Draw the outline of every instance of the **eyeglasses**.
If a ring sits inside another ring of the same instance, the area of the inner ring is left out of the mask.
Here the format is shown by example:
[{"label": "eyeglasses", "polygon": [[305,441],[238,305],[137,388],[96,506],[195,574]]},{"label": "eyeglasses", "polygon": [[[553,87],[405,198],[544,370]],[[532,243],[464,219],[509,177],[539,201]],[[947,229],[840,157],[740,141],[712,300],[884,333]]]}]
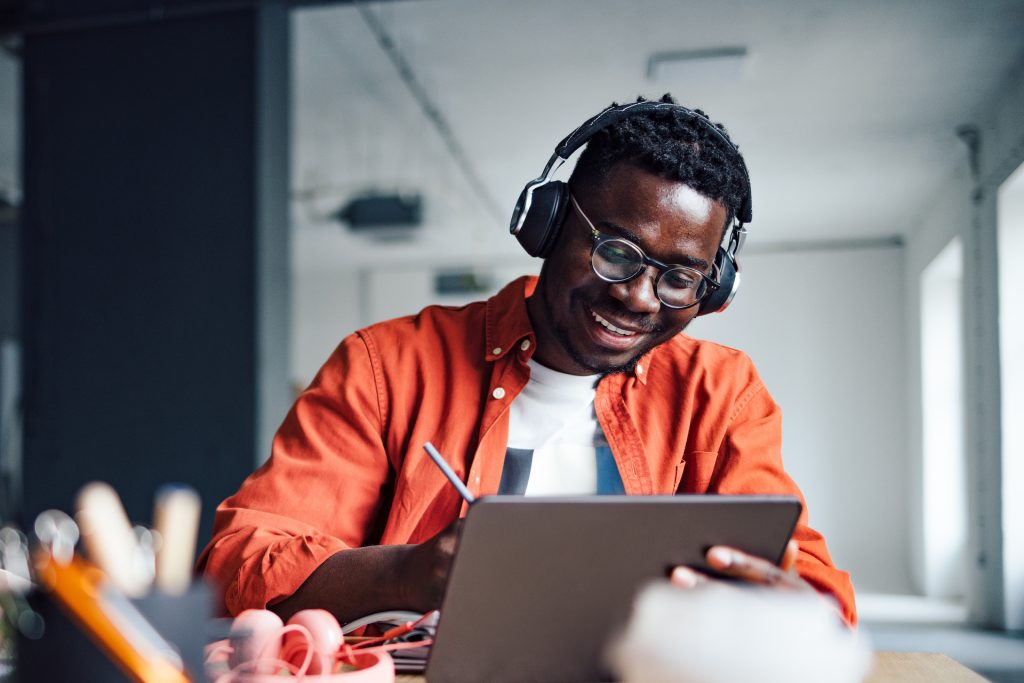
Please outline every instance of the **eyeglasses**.
[{"label": "eyeglasses", "polygon": [[648,265],[659,269],[659,275],[655,283],[655,291],[662,304],[671,309],[685,309],[698,304],[708,294],[720,288],[719,283],[699,270],[684,266],[663,263],[647,256],[639,246],[623,238],[601,233],[581,209],[574,196],[570,195],[570,201],[577,212],[590,228],[593,244],[591,252],[591,264],[593,272],[604,281],[615,283],[621,283],[631,281],[643,273]]}]

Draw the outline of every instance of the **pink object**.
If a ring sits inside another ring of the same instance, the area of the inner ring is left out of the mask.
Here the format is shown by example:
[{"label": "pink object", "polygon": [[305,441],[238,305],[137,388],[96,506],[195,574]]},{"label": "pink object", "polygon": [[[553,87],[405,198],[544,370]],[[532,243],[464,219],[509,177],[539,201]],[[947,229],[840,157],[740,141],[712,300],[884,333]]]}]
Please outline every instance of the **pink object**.
[{"label": "pink object", "polygon": [[344,642],[341,629],[334,617],[324,610],[306,610],[295,614],[285,626],[276,614],[266,610],[249,609],[239,614],[232,625],[228,639],[214,643],[206,648],[206,672],[208,679],[217,683],[277,683],[282,680],[284,660],[296,668],[295,675],[289,679],[309,683],[394,683],[395,676],[393,660],[386,650],[422,645],[405,643],[350,651],[344,657],[344,662],[355,669],[341,673],[331,673]]},{"label": "pink object", "polygon": [[336,656],[344,640],[341,627],[332,614],[322,609],[307,609],[296,613],[288,620],[288,627],[297,626],[303,627],[308,632],[312,643],[300,629],[293,630],[286,628],[282,641],[281,659],[297,667],[301,668],[307,656],[307,650],[312,649],[312,656],[307,670],[308,674],[318,674],[331,673]]},{"label": "pink object", "polygon": [[[259,659],[276,660],[279,656],[281,645],[280,633],[283,627],[283,622],[279,616],[267,610],[250,609],[244,611],[235,618],[229,633],[231,652],[229,656],[229,666],[234,668],[243,663]],[[272,673],[277,669],[272,665],[258,667],[258,673]]]}]

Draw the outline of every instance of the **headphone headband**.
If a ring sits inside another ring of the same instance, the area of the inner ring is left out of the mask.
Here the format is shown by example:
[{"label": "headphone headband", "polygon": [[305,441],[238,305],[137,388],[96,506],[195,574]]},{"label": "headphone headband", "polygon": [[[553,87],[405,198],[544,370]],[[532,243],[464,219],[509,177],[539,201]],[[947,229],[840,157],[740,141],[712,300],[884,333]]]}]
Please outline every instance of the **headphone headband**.
[{"label": "headphone headband", "polygon": [[743,174],[745,190],[735,218],[741,223],[749,223],[752,219],[752,210],[749,186],[749,177],[743,157],[733,142],[707,117],[682,105],[666,102],[646,100],[622,105],[610,105],[583,123],[559,142],[555,149],[553,159],[560,158],[563,162],[600,131],[629,117],[657,111],[674,111],[696,120],[702,124],[704,129],[710,132],[736,156]]}]

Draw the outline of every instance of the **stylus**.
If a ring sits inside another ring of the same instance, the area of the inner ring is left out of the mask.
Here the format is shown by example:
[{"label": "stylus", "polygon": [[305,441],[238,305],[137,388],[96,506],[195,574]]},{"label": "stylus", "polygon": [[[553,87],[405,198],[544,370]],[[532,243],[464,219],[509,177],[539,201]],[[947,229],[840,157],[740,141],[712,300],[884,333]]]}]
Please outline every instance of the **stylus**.
[{"label": "stylus", "polygon": [[436,449],[431,442],[426,442],[423,447],[426,452],[467,503],[472,504],[476,498],[472,494]]}]

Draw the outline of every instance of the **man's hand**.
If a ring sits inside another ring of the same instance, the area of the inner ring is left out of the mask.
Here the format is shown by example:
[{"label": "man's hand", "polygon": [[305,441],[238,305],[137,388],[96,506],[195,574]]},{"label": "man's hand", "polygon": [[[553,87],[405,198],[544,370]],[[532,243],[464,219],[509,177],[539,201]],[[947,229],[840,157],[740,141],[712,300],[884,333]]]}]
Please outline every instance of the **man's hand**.
[{"label": "man's hand", "polygon": [[[780,566],[762,558],[755,557],[733,548],[725,546],[715,546],[709,549],[706,555],[708,565],[720,574],[745,581],[754,584],[781,588],[787,590],[806,591],[814,589],[796,573],[795,564],[799,549],[796,540],[789,540]],[[705,574],[684,566],[675,567],[670,577],[671,584],[685,588],[689,588],[713,579]]]},{"label": "man's hand", "polygon": [[425,612],[438,608],[442,597],[461,528],[460,519],[433,537],[420,545],[377,545],[341,550],[322,563],[292,595],[268,607],[285,620],[301,609],[320,608],[329,610],[343,623],[380,611],[396,609],[408,609]]},{"label": "man's hand", "polygon": [[404,601],[410,609],[424,613],[439,608],[447,582],[449,572],[457,546],[463,520],[458,519],[429,540],[410,548],[401,568],[400,575],[401,589]]}]

